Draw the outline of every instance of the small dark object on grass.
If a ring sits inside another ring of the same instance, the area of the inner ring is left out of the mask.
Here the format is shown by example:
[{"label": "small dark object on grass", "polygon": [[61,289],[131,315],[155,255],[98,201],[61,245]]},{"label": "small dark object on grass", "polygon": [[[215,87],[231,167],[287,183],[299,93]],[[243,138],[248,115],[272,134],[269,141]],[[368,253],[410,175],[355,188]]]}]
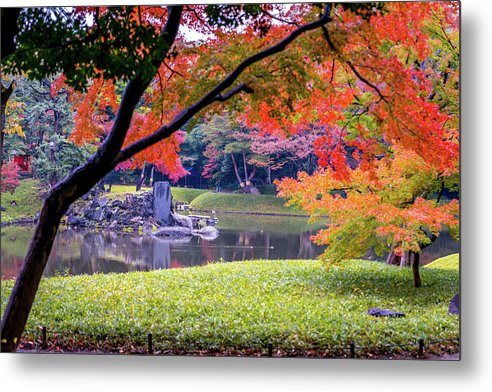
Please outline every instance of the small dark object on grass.
[{"label": "small dark object on grass", "polygon": [[6,208],[2,206],[1,205],[0,210],[3,212],[7,211],[6,210]]},{"label": "small dark object on grass", "polygon": [[372,316],[381,317],[405,317],[405,313],[401,312],[395,312],[390,310],[375,308],[371,308],[368,310],[368,314]]},{"label": "small dark object on grass", "polygon": [[451,314],[458,315],[460,312],[460,295],[458,292],[452,299],[449,306],[449,313]]},{"label": "small dark object on grass", "polygon": [[17,204],[15,200],[13,200],[10,202],[11,206],[16,206]]}]

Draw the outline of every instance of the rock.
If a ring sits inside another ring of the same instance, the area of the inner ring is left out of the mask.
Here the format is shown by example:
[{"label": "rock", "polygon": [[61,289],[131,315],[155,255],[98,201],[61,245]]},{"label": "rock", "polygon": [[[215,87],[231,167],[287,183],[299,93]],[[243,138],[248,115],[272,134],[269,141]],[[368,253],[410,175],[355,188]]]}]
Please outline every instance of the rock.
[{"label": "rock", "polygon": [[153,234],[152,233],[154,225],[151,223],[147,221],[148,222],[144,222],[142,226],[142,234],[147,235]]},{"label": "rock", "polygon": [[202,228],[197,230],[193,230],[193,234],[198,235],[203,238],[208,240],[212,240],[218,237],[219,233],[217,229],[215,227],[211,226],[206,226]]},{"label": "rock", "polygon": [[184,227],[172,226],[167,226],[157,229],[153,234],[154,236],[158,236],[179,237],[190,236],[193,232],[189,229]]},{"label": "rock", "polygon": [[104,219],[109,222],[111,219],[113,214],[111,209],[109,208],[105,208],[104,211]]},{"label": "rock", "polygon": [[7,211],[6,210],[6,208],[2,206],[1,205],[0,210],[3,212]]},{"label": "rock", "polygon": [[105,216],[105,209],[99,207],[95,210],[94,210],[91,216],[92,219],[98,222],[101,222]]},{"label": "rock", "polygon": [[124,203],[120,200],[116,200],[118,199],[114,200],[113,200],[111,204],[112,207],[122,208]]},{"label": "rock", "polygon": [[106,207],[109,201],[107,198],[102,198],[98,200],[98,203],[99,207]]},{"label": "rock", "polygon": [[124,200],[124,204],[126,205],[130,205],[130,206],[134,204],[135,202],[135,196],[132,194],[126,194]]},{"label": "rock", "polygon": [[459,315],[460,313],[460,295],[458,292],[451,300],[449,306],[449,310],[448,310],[450,314]]},{"label": "rock", "polygon": [[191,230],[193,230],[193,223],[192,219],[187,216],[175,213],[173,213],[171,214],[174,221],[178,226],[189,228]]},{"label": "rock", "polygon": [[154,183],[153,192],[153,216],[156,220],[159,225],[163,226],[167,226],[170,222],[171,214],[172,198],[170,186],[169,182],[161,182],[163,181]]},{"label": "rock", "polygon": [[86,226],[86,222],[83,218],[72,215],[69,215],[67,218],[67,225],[78,226]]},{"label": "rock", "polygon": [[406,317],[405,313],[401,312],[395,312],[390,310],[375,308],[371,308],[368,310],[368,314],[372,316],[381,317]]},{"label": "rock", "polygon": [[144,224],[143,223],[143,219],[140,216],[134,217],[130,219],[130,223],[136,224],[138,225],[136,226]]}]

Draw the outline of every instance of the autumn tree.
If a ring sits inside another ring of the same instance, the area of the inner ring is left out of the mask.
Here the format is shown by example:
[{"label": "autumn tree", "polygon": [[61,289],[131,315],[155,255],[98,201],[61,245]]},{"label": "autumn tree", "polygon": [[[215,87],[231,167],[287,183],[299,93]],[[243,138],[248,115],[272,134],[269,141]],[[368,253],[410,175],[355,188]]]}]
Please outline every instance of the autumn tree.
[{"label": "autumn tree", "polygon": [[[320,72],[326,82],[326,88],[314,93],[318,108],[326,108],[312,115],[309,121],[320,121],[328,126],[326,133],[315,142],[320,167],[312,176],[300,172],[298,180],[286,179],[278,184],[282,196],[289,197],[292,203],[302,206],[313,216],[328,215],[331,223],[314,237],[317,242],[329,245],[323,257],[328,264],[339,263],[346,259],[362,256],[371,246],[379,253],[391,250],[397,258],[407,255],[411,261],[415,287],[420,287],[419,253],[437,238],[443,229],[458,227],[458,201],[454,200],[444,202],[441,198],[444,190],[459,190],[459,139],[458,82],[459,78],[458,3],[389,3],[385,13],[371,16],[370,23],[363,23],[364,16],[341,10],[336,22],[323,29],[323,37],[331,58]],[[352,26],[348,35],[339,35],[338,23]]]},{"label": "autumn tree", "polygon": [[267,183],[272,185],[272,172],[278,172],[285,167],[291,165],[291,176],[294,176],[299,170],[303,169],[310,174],[316,166],[316,158],[314,152],[314,143],[319,135],[315,129],[307,130],[288,135],[282,133],[278,134],[265,133],[265,131],[253,129],[245,135],[251,140],[251,151],[262,158],[252,158],[252,161],[261,167],[265,167],[267,172]]},{"label": "autumn tree", "polygon": [[[11,74],[29,70],[29,76],[38,79],[63,71],[66,84],[80,91],[75,137],[83,141],[102,139],[97,151],[88,161],[55,186],[48,194],[23,265],[2,319],[2,351],[12,351],[16,349],[30,310],[61,218],[71,203],[87,192],[108,172],[121,165],[140,165],[145,161],[161,160],[165,169],[172,173],[181,171],[178,154],[182,136],[177,132],[206,108],[208,115],[223,114],[227,100],[227,111],[238,118],[245,127],[278,136],[300,134],[314,129],[322,131],[313,143],[319,166],[314,175],[300,174],[298,180],[288,180],[280,185],[282,192],[314,214],[333,212],[332,226],[319,233],[320,241],[329,242],[334,261],[344,259],[354,243],[368,246],[382,238],[381,246],[392,245],[397,252],[408,250],[417,253],[443,226],[456,224],[457,203],[442,204],[428,199],[434,190],[455,186],[458,172],[459,138],[456,105],[458,71],[456,67],[457,2],[405,3],[399,2],[328,5],[236,5],[51,9],[30,8],[20,12],[17,24],[19,31],[8,47],[15,47],[11,56],[4,59]],[[188,42],[186,36],[179,33],[180,24],[208,36],[205,42]],[[123,81],[127,85],[119,95],[118,87]]]},{"label": "autumn tree", "polygon": [[[92,135],[101,134],[104,138],[96,152],[89,160],[52,188],[46,198],[31,242],[2,319],[1,328],[1,351],[15,351],[25,325],[62,216],[73,202],[86,193],[105,175],[117,166],[130,159],[143,159],[144,150],[168,154],[167,164],[172,168],[178,144],[175,133],[202,110],[213,104],[227,101],[238,102],[238,96],[254,92],[248,84],[247,70],[281,52],[306,33],[318,29],[331,21],[331,5],[322,8],[305,5],[289,7],[279,6],[276,18],[288,22],[273,26],[270,14],[272,5],[198,6],[83,8],[31,8],[20,11],[13,32],[2,31],[2,45],[13,49],[9,55],[2,58],[3,65],[11,73],[29,72],[29,77],[40,79],[62,70],[68,84],[78,90],[88,88],[80,103],[97,102],[112,94],[100,95],[101,88],[114,90],[116,81],[124,81],[126,85],[114,108],[114,119],[101,124],[97,116],[84,116],[81,127],[92,130]],[[202,32],[213,31],[216,39],[206,45],[188,45],[178,30],[182,23]],[[228,51],[229,39],[237,39],[238,35],[251,36],[255,43],[242,52],[225,54],[223,64],[216,58],[216,65],[211,67],[212,54],[217,53],[221,56]],[[142,99],[151,102],[149,113],[140,113],[136,110]],[[86,114],[97,111],[104,116],[103,107],[99,104],[87,109]],[[229,34],[232,27],[247,26],[237,34]],[[105,106],[113,106],[114,100]]]},{"label": "autumn tree", "polygon": [[249,193],[253,190],[252,181],[256,174],[257,168],[257,164],[252,160],[251,141],[248,134],[248,130],[233,121],[227,113],[220,115],[215,115],[196,127],[198,132],[203,133],[203,139],[206,144],[205,150],[203,153],[207,161],[204,167],[203,174],[205,178],[212,178],[217,182],[222,180],[229,167],[232,167],[238,185],[244,193]]},{"label": "autumn tree", "polygon": [[19,185],[19,166],[13,161],[2,164],[1,179],[1,192],[10,192],[12,195],[15,191],[15,190]]}]

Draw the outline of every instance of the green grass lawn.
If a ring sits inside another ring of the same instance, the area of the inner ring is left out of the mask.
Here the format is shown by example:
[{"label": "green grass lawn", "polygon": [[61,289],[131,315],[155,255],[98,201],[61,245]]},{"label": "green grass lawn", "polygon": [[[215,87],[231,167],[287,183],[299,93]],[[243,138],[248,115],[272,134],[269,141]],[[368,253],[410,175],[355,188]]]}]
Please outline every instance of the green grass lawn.
[{"label": "green grass lawn", "polygon": [[[211,211],[240,212],[270,214],[301,215],[305,215],[305,212],[295,208],[285,206],[285,199],[279,198],[274,195],[257,195],[241,194],[217,193],[202,189],[198,189],[175,187],[171,187],[174,202],[180,202],[190,204],[191,210]],[[135,193],[135,186],[125,185],[113,185],[109,197],[122,199],[126,193]],[[140,192],[148,191],[152,188],[143,188]]]},{"label": "green grass lawn", "polygon": [[[171,190],[174,202],[180,202],[188,204],[193,200],[200,195],[209,191],[205,189],[182,188],[180,187],[171,187]],[[125,194],[130,193],[136,194],[134,185],[113,185],[110,192],[109,197],[123,199]],[[144,192],[153,190],[151,188],[143,187],[138,193]]]},{"label": "green grass lawn", "polygon": [[199,196],[190,203],[190,208],[194,210],[212,211],[221,212],[219,211],[276,214],[299,215],[306,215],[304,211],[291,207],[285,207],[286,200],[272,195],[229,194],[225,193],[218,193],[208,192]]},{"label": "green grass lawn", "polygon": [[453,255],[446,256],[436,260],[426,265],[424,268],[446,269],[449,270],[459,270],[459,254],[451,254]]},{"label": "green grass lawn", "polygon": [[[336,350],[354,341],[357,347],[372,347],[371,351],[386,353],[413,348],[420,337],[429,343],[454,339],[459,336],[459,317],[448,314],[448,303],[459,289],[459,271],[455,268],[422,268],[423,287],[416,289],[412,287],[412,270],[369,261],[352,261],[343,268],[334,267],[326,271],[318,261],[292,260],[257,260],[243,262],[210,264],[203,267],[118,274],[46,278],[42,280],[26,330],[34,330],[42,324],[50,331],[74,331],[100,339],[120,337],[122,342],[144,345],[149,331],[153,333],[155,350],[211,350],[264,348],[269,341],[286,353],[313,349],[324,350]],[[406,318],[378,318],[369,316],[367,311],[371,306],[405,312]],[[2,310],[5,306],[13,281],[2,283]]]},{"label": "green grass lawn", "polygon": [[[19,185],[16,189],[14,194],[8,193],[10,192],[2,193],[1,198],[1,205],[7,210],[1,212],[1,222],[6,223],[12,222],[24,218],[33,218],[40,210],[42,206],[42,200],[39,194],[41,190],[41,186],[38,180],[32,179],[25,179],[20,181]],[[15,207],[10,204],[13,199],[17,204]]]}]

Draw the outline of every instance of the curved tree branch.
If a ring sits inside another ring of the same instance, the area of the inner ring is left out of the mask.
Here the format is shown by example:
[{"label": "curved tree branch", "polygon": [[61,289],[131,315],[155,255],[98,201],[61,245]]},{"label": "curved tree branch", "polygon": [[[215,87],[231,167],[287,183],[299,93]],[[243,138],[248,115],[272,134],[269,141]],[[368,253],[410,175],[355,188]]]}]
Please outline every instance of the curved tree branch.
[{"label": "curved tree branch", "polygon": [[225,101],[241,91],[247,92],[248,86],[239,86],[233,89],[224,95],[221,94],[234,83],[245,69],[254,64],[270,56],[283,51],[287,46],[303,33],[322,27],[331,20],[330,16],[332,5],[328,4],[325,8],[323,15],[318,20],[304,25],[295,30],[288,36],[276,44],[247,58],[240,64],[221,82],[199,100],[179,113],[170,123],[160,128],[152,134],[147,137],[140,140],[123,149],[114,162],[113,167],[145,149],[150,146],[168,137],[183,126],[197,113],[215,101]]}]

